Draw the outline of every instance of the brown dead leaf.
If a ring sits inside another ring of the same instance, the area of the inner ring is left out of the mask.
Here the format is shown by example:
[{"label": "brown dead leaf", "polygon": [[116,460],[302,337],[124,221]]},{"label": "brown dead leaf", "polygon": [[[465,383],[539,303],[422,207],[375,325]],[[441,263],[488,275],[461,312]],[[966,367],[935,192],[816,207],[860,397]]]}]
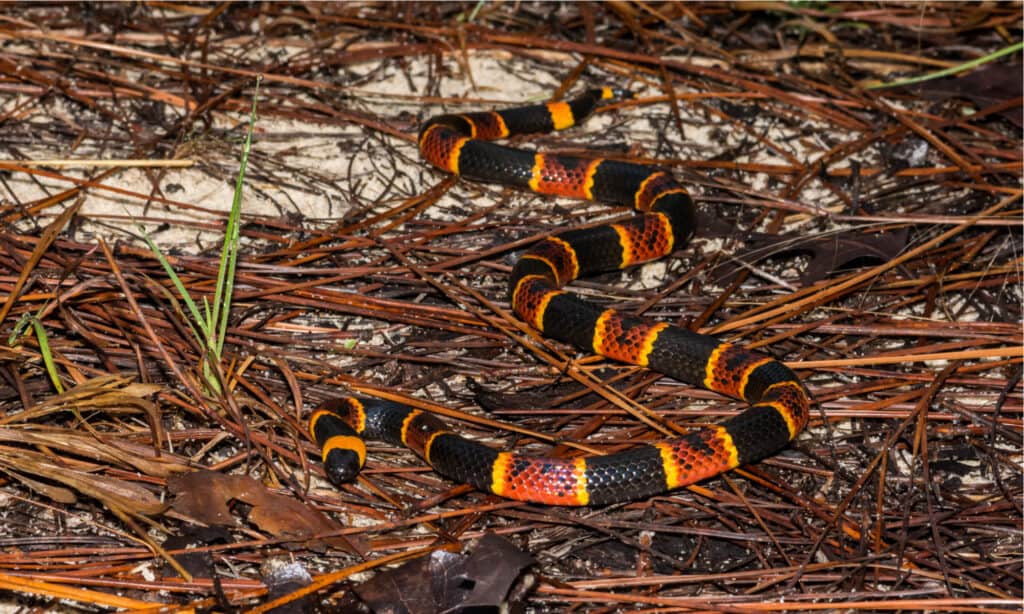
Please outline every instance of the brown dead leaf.
[{"label": "brown dead leaf", "polygon": [[219,472],[203,470],[168,479],[168,489],[175,497],[172,509],[209,525],[235,526],[236,521],[229,505],[230,500],[238,500],[253,507],[248,519],[263,531],[280,538],[321,541],[331,546],[343,548],[353,553],[362,554],[365,550],[365,545],[342,536],[337,536],[321,539],[318,535],[339,531],[342,527],[338,523],[294,498],[271,492],[259,481],[244,475],[227,475]]},{"label": "brown dead leaf", "polygon": [[0,427],[0,442],[12,442],[58,449],[75,456],[93,461],[134,469],[152,477],[167,477],[173,474],[186,472],[192,470],[186,462],[166,453],[157,458],[152,447],[93,433],[86,433],[70,429],[56,428],[33,429],[13,427]]},{"label": "brown dead leaf", "polygon": [[33,479],[0,463],[0,471],[2,471],[28,488],[54,501],[64,504],[73,504],[77,502],[77,497],[72,490]]},{"label": "brown dead leaf", "polygon": [[430,555],[410,561],[398,567],[382,571],[367,581],[354,587],[354,591],[367,607],[375,612],[388,612],[408,614],[425,614],[441,612],[516,611],[522,608],[521,595],[512,589],[522,580],[524,570],[534,563],[532,556],[519,549],[503,537],[488,533],[476,541],[465,545],[462,552],[454,553],[443,550],[434,551]]},{"label": "brown dead leaf", "polygon": [[[734,262],[755,265],[768,258],[789,258],[800,253],[809,256],[809,262],[800,277],[800,284],[807,285],[817,282],[841,271],[871,263],[886,262],[898,256],[907,244],[908,234],[905,229],[888,232],[872,232],[859,229],[853,229],[839,233],[780,242],[779,237],[759,234],[748,238],[746,248],[735,255]],[[739,264],[729,263],[716,268],[718,275],[715,279],[716,284],[725,285],[731,284],[743,266]]]},{"label": "brown dead leaf", "polygon": [[[146,415],[152,433],[153,441],[160,442],[164,440],[159,410],[156,404],[146,398],[159,392],[162,388],[156,385],[137,383],[126,377],[112,376],[104,376],[89,380],[21,412],[0,418],[0,425],[27,423],[47,415],[68,411],[84,422],[82,426],[98,440],[102,439],[82,417],[82,412],[93,412],[114,414],[121,413],[142,413]],[[114,452],[107,441],[108,454],[124,462],[130,458],[130,454]],[[159,468],[151,467],[158,472],[152,475],[161,475]]]},{"label": "brown dead leaf", "polygon": [[160,418],[155,404],[144,397],[153,395],[161,390],[160,386],[148,384],[139,384],[126,377],[112,376],[104,376],[89,380],[70,389],[62,394],[53,396],[25,411],[0,419],[0,425],[25,422],[47,415],[71,410],[113,413],[146,413],[152,421]]},{"label": "brown dead leaf", "polygon": [[[115,478],[88,473],[54,461],[47,455],[22,448],[0,447],[0,467],[9,471],[10,475],[18,477],[22,472],[62,484],[74,491],[98,500],[109,508],[128,511],[132,513],[152,516],[162,513],[168,506],[160,502],[153,493],[139,485]],[[74,501],[74,496],[68,502],[66,494],[35,480],[23,481],[25,485],[59,501],[69,503]]]},{"label": "brown dead leaf", "polygon": [[[1024,95],[1021,76],[1021,66],[1007,63],[993,63],[967,74],[930,80],[905,88],[932,100],[943,101],[952,98],[964,98],[970,100],[980,110],[1019,99]],[[1024,126],[1019,103],[1010,108],[1005,109],[999,114],[1019,127]]]}]

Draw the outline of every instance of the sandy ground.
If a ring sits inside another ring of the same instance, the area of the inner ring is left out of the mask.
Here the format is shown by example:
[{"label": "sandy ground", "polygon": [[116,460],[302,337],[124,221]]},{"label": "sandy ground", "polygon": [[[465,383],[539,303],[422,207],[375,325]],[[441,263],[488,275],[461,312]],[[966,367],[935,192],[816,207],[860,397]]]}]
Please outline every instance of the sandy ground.
[{"label": "sandy ground", "polygon": [[[413,142],[373,133],[358,125],[320,125],[262,117],[255,124],[252,157],[265,156],[299,170],[294,180],[274,181],[247,176],[243,210],[248,219],[288,217],[305,220],[303,224],[324,225],[358,207],[381,212],[437,183],[441,175],[420,163]],[[78,229],[80,240],[92,233],[109,239],[132,240],[140,220],[162,247],[190,253],[218,247],[220,235],[206,228],[230,209],[247,114],[217,112],[217,126],[223,139],[201,134],[183,144],[175,156],[178,162],[192,167],[164,169],[157,180],[167,202],[146,202],[144,196],[153,193],[153,171],[129,168],[103,181],[104,185],[132,193],[122,194],[107,190],[89,190],[80,215],[87,222]],[[742,148],[753,153],[733,157],[734,161],[776,165],[809,161],[828,149],[829,143],[804,140],[800,135],[817,132],[798,119],[789,126],[765,125],[753,118],[744,132],[712,116],[696,105],[680,105],[685,134],[679,134],[666,103],[624,109],[597,117],[557,138],[571,146],[602,141],[606,133],[612,144],[625,145],[650,158],[712,159],[727,154],[754,134],[763,134],[772,142],[785,144],[789,151],[775,152],[762,148]],[[445,97],[469,99],[466,105],[425,104],[416,99],[425,86],[426,67],[414,64],[402,72],[375,71],[371,80],[348,92],[360,112],[395,121],[390,125],[413,136],[417,122],[439,112],[503,107],[546,100],[559,85],[555,77],[499,52],[470,54],[467,73],[453,57],[447,58],[451,75],[440,82],[440,93]],[[464,214],[464,207],[486,206],[478,186],[459,185],[422,217],[443,220]],[[8,182],[22,202],[34,200],[68,187],[67,182],[16,175]],[[741,177],[701,178],[762,196],[772,193],[768,175],[753,173]],[[73,152],[27,149],[26,159],[78,159],[102,157],[102,152],[90,152],[87,145]],[[824,191],[813,181],[793,201],[826,206]],[[224,172],[215,176],[196,167],[197,162],[213,163]],[[346,67],[360,79],[378,64]],[[301,182],[307,172],[323,179],[314,190]],[[85,177],[94,168],[62,168],[66,175]],[[641,86],[636,89],[641,97],[661,94]],[[73,121],[73,110],[63,108],[60,113]],[[19,104],[16,96],[0,107]],[[694,192],[699,201],[702,190],[698,186]],[[591,207],[588,217],[601,214]],[[865,166],[873,160],[859,159]],[[831,131],[831,138],[843,138]]]}]

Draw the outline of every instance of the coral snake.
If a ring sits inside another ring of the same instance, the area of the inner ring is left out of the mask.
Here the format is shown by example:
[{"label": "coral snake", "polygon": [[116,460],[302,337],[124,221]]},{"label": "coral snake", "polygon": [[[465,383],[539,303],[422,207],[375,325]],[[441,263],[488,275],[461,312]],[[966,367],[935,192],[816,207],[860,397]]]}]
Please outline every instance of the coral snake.
[{"label": "coral snake", "polygon": [[699,427],[678,438],[640,444],[618,453],[581,457],[539,457],[499,451],[456,434],[435,416],[397,403],[350,396],[330,400],[319,407],[310,417],[310,433],[321,449],[327,475],[336,485],[353,480],[366,459],[365,437],[408,447],[448,478],[506,498],[552,505],[581,506],[627,501],[669,491],[774,454],[796,436],[807,422],[812,398],[790,369],[768,356],[679,327],[602,308],[561,288],[579,276],[626,267],[662,257],[683,246],[695,232],[695,208],[685,188],[663,170],[633,163],[530,152],[488,142],[512,135],[560,130],[575,125],[600,106],[632,95],[627,91],[605,88],[590,90],[572,100],[488,112],[442,115],[429,119],[419,133],[419,150],[425,159],[440,170],[471,180],[525,187],[537,193],[632,205],[639,214],[622,222],[563,232],[535,243],[516,262],[509,282],[514,313],[545,335],[622,362],[643,366],[681,381],[743,400],[751,406],[719,425]]}]

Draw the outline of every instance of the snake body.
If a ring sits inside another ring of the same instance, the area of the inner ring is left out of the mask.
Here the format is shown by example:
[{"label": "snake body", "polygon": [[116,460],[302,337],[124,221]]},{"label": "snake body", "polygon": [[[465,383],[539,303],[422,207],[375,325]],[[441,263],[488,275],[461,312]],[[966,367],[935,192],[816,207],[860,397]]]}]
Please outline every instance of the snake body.
[{"label": "snake body", "polygon": [[580,349],[649,369],[747,402],[750,407],[720,424],[696,428],[682,437],[638,445],[614,454],[566,458],[533,456],[496,450],[458,435],[434,415],[394,402],[348,396],[324,402],[310,417],[310,433],[321,448],[327,477],[338,484],[353,480],[366,459],[365,438],[409,447],[445,477],[503,497],[544,504],[572,506],[597,505],[642,498],[675,489],[772,455],[789,443],[806,424],[812,399],[793,371],[769,356],[678,327],[600,307],[562,288],[578,277],[658,259],[685,245],[696,230],[695,208],[685,188],[666,172],[647,166],[611,160],[546,154],[507,147],[490,141],[514,135],[560,130],[577,124],[602,105],[627,97],[629,92],[604,88],[590,90],[572,100],[496,111],[437,116],[425,122],[418,139],[422,157],[440,170],[471,180],[522,187],[537,193],[633,205],[638,214],[625,221],[559,233],[535,243],[517,260],[510,278],[511,303],[516,315],[546,335],[572,344]]}]

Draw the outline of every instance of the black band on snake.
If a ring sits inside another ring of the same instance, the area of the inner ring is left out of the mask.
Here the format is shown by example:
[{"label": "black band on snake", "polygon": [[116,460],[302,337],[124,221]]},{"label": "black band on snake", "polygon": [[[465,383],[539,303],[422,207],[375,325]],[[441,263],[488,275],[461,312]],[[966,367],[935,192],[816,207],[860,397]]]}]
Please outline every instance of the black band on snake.
[{"label": "black band on snake", "polygon": [[647,166],[610,160],[551,155],[506,147],[488,141],[515,135],[560,130],[575,125],[600,106],[631,96],[628,92],[607,88],[590,90],[573,100],[497,111],[436,116],[425,123],[419,135],[420,154],[435,167],[470,180],[518,186],[538,193],[633,205],[638,215],[624,222],[560,233],[534,244],[515,264],[510,281],[511,302],[516,315],[546,335],[575,345],[579,349],[649,369],[748,402],[748,409],[718,425],[698,427],[684,436],[655,443],[645,443],[614,454],[571,458],[539,457],[499,451],[459,436],[433,415],[400,404],[350,396],[327,401],[310,418],[310,432],[322,450],[326,473],[335,484],[353,480],[365,461],[364,437],[407,446],[448,478],[503,497],[552,505],[598,505],[637,499],[672,490],[771,455],[787,445],[806,425],[812,398],[790,369],[768,356],[679,327],[602,308],[561,288],[580,276],[617,269],[663,257],[684,246],[695,232],[695,208],[685,188],[666,172]]}]

